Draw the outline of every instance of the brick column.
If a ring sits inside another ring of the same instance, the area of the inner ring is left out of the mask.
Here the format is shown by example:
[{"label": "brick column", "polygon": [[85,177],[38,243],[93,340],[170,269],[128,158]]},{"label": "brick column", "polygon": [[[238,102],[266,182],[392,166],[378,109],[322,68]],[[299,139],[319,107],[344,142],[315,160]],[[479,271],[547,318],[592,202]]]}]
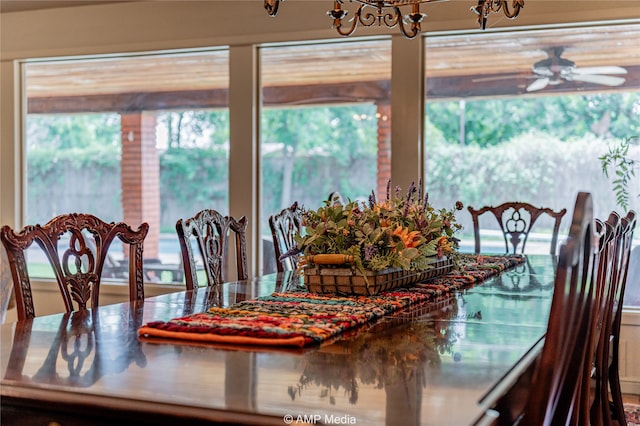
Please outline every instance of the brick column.
[{"label": "brick column", "polygon": [[377,119],[377,167],[377,199],[384,199],[386,196],[386,189],[388,182],[391,177],[391,108],[390,104],[377,104]]},{"label": "brick column", "polygon": [[153,112],[144,112],[121,113],[122,149],[121,170],[122,190],[123,220],[135,229],[143,222],[149,223],[149,231],[144,244],[144,258],[157,258],[159,253],[160,215],[160,193],[159,160],[156,148],[156,117]]}]

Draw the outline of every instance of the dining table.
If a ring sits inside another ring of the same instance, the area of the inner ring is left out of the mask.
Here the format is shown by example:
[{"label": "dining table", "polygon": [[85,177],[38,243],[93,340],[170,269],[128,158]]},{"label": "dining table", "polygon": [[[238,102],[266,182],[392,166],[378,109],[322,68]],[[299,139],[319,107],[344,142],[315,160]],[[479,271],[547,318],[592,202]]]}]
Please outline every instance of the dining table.
[{"label": "dining table", "polygon": [[289,271],[198,289],[170,293],[135,302],[106,305],[87,310],[49,315],[1,325],[1,362],[0,403],[2,424],[116,425],[121,424],[187,425],[220,424],[282,425],[295,424],[422,425],[474,425],[511,423],[523,409],[532,375],[543,345],[551,304],[557,259],[550,255],[526,255],[523,262],[485,280],[381,316],[374,321],[345,331],[319,344],[296,347],[189,341],[143,336],[138,331],[146,323],[169,320],[286,291],[301,289],[301,275]]}]

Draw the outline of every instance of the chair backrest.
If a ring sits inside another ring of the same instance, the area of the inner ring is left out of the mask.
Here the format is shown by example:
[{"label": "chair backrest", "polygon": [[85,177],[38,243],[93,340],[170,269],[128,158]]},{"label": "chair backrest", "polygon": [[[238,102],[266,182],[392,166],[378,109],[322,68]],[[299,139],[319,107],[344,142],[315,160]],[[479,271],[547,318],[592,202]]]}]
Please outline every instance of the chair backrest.
[{"label": "chair backrest", "polygon": [[[142,223],[136,231],[125,223],[106,223],[94,215],[79,213],[71,213],[55,217],[44,225],[27,226],[17,233],[8,226],[3,226],[0,232],[0,238],[6,250],[13,280],[18,320],[35,317],[31,286],[25,256],[25,252],[35,241],[43,250],[53,269],[67,312],[75,311],[74,301],[78,310],[99,305],[99,291],[103,268],[112,242],[117,238],[129,245],[129,295],[131,301],[144,300],[143,275],[143,243],[148,231],[148,223]],[[66,248],[60,246],[68,244]]]},{"label": "chair backrest", "polygon": [[474,229],[475,249],[475,253],[480,253],[480,236],[479,217],[486,213],[492,213],[499,225],[503,235],[506,252],[519,253],[524,253],[527,241],[532,228],[540,216],[545,214],[551,217],[554,221],[552,236],[550,247],[550,253],[555,255],[557,244],[559,228],[563,217],[566,213],[566,208],[556,212],[549,208],[537,207],[525,202],[506,202],[495,207],[491,206],[486,206],[477,210],[470,206],[467,207],[471,215]]},{"label": "chair backrest", "polygon": [[248,279],[246,247],[246,236],[247,220],[244,216],[238,220],[230,216],[223,216],[217,211],[210,209],[206,209],[187,219],[179,219],[176,224],[176,229],[180,245],[185,276],[186,289],[190,290],[199,286],[196,271],[197,273],[192,237],[197,244],[198,252],[202,259],[208,286],[218,285],[227,281],[227,272],[229,244],[229,235],[233,232],[235,236],[235,249],[236,253],[235,257],[237,280]]},{"label": "chair backrest", "polygon": [[[610,398],[607,394],[603,413],[605,420],[611,423],[610,418],[616,418],[620,424],[624,424],[624,414],[622,393],[619,374],[620,340],[623,300],[626,288],[632,241],[637,219],[635,211],[629,211],[626,216],[621,219],[621,230],[619,236],[618,248],[619,252],[615,260],[614,273],[612,274],[613,298],[610,308],[609,317],[610,335],[607,335],[607,349],[609,341],[611,342],[611,354],[603,360],[608,362],[607,379]],[[611,412],[607,409],[612,408]],[[607,385],[605,382],[605,390]]]},{"label": "chair backrest", "polygon": [[295,202],[289,207],[284,209],[278,213],[269,217],[269,223],[272,235],[277,268],[278,273],[287,270],[295,270],[297,267],[298,256],[289,256],[282,259],[280,257],[296,246],[295,235],[301,231],[302,225],[302,217],[303,209]]},{"label": "chair backrest", "polygon": [[560,247],[558,265],[554,282],[554,291],[545,340],[539,363],[534,374],[521,425],[549,425],[588,424],[588,420],[579,416],[589,409],[581,406],[584,400],[581,394],[585,389],[581,386],[585,374],[590,374],[591,366],[589,361],[591,357],[586,343],[591,339],[591,324],[596,295],[593,276],[597,274],[597,265],[594,254],[594,224],[592,199],[590,194],[581,192],[577,197],[572,222],[567,240]]},{"label": "chair backrest", "polygon": [[613,211],[605,222],[596,218],[596,237],[598,241],[598,266],[595,277],[595,290],[596,294],[594,312],[592,320],[592,334],[589,344],[589,349],[592,356],[591,362],[593,365],[592,374],[583,376],[583,389],[592,389],[592,393],[583,392],[583,407],[591,411],[582,413],[582,418],[590,418],[591,425],[603,425],[603,411],[608,412],[608,392],[604,389],[607,385],[608,351],[609,345],[610,323],[609,314],[614,292],[614,287],[612,282],[618,250],[618,243],[620,231],[620,217]]},{"label": "chair backrest", "polygon": [[339,204],[337,205],[342,205],[346,204],[344,199],[341,194],[337,191],[332,191],[327,198],[327,201],[332,205]]},{"label": "chair backrest", "polygon": [[633,236],[636,225],[637,217],[635,211],[631,210],[621,220],[621,226],[619,246],[620,254],[619,252],[618,263],[613,279],[615,288],[615,295],[612,309],[613,327],[613,334],[619,336],[619,332],[622,313],[623,300],[626,287],[630,256]]}]

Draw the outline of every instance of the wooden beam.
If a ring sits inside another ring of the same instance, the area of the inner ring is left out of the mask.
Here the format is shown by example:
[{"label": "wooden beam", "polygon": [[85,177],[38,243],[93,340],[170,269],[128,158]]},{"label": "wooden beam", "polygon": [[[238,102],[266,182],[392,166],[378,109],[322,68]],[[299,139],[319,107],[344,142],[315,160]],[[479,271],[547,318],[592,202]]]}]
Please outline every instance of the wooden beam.
[{"label": "wooden beam", "polygon": [[[110,94],[81,96],[33,97],[28,99],[28,113],[37,114],[96,112],[128,112],[179,109],[228,108],[228,96],[227,89],[180,91],[167,92]],[[308,105],[385,101],[389,99],[389,81],[367,81],[363,82],[293,86],[267,87],[263,89],[263,101],[265,106]]]}]

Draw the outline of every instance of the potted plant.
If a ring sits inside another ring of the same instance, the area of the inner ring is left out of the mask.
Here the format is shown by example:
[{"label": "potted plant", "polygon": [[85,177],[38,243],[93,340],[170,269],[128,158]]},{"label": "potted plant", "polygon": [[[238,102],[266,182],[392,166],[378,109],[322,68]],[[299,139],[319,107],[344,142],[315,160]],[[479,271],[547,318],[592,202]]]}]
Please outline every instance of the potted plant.
[{"label": "potted plant", "polygon": [[297,246],[288,255],[298,253],[303,255],[300,264],[304,267],[305,283],[310,291],[348,293],[371,294],[427,278],[428,270],[433,277],[435,272],[444,273],[451,269],[457,249],[455,234],[462,227],[456,222],[455,213],[463,207],[460,201],[451,209],[437,209],[428,203],[428,194],[423,194],[422,185],[411,185],[405,196],[397,186],[392,193],[389,182],[385,200],[377,201],[373,191],[366,202],[350,201],[344,204],[327,201],[318,210],[303,210],[303,231],[296,236]]}]

